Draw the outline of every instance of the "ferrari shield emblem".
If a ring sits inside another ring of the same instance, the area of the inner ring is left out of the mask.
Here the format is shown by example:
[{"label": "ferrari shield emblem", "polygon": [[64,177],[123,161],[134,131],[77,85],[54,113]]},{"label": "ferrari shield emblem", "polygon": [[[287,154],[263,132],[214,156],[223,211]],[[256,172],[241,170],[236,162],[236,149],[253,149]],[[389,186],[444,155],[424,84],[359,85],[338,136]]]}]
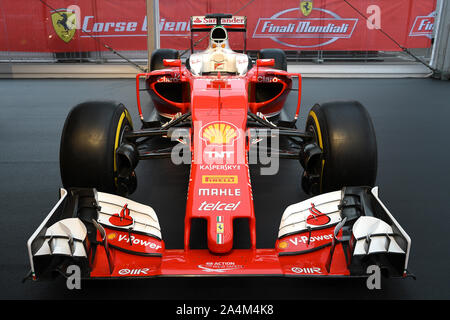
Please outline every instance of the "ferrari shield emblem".
[{"label": "ferrari shield emblem", "polygon": [[313,2],[311,1],[301,1],[300,4],[300,9],[304,16],[307,16],[312,12],[313,8]]},{"label": "ferrari shield emblem", "polygon": [[60,9],[52,12],[51,17],[53,26],[56,33],[59,37],[61,39],[66,43],[70,42],[75,34],[76,30],[76,16],[74,12],[67,11],[66,9]]}]

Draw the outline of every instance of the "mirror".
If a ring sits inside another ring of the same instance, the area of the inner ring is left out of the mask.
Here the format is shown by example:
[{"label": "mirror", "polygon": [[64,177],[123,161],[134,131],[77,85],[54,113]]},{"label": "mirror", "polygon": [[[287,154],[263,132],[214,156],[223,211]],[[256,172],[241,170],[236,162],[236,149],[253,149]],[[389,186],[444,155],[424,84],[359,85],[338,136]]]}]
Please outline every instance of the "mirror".
[{"label": "mirror", "polygon": [[275,62],[275,60],[273,59],[257,59],[256,61],[256,65],[259,67],[270,67],[274,66]]},{"label": "mirror", "polygon": [[167,67],[181,67],[181,60],[179,59],[163,59],[163,65]]}]

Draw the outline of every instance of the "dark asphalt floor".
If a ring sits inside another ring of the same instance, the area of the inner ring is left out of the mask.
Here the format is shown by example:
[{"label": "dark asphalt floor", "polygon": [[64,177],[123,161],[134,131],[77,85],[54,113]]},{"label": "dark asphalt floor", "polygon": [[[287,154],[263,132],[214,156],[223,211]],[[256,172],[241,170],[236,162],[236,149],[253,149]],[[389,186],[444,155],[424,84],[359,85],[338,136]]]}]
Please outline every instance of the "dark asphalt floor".
[{"label": "dark asphalt floor", "polygon": [[[26,241],[56,202],[60,184],[58,157],[60,136],[65,118],[72,106],[85,100],[114,99],[123,102],[131,112],[137,125],[134,80],[67,80],[0,80],[0,204],[2,219],[0,226],[0,299],[98,299],[113,298],[128,299],[342,299],[450,299],[450,186],[450,143],[450,82],[425,79],[304,79],[301,117],[298,126],[303,128],[308,109],[316,102],[339,99],[355,99],[363,103],[371,114],[377,135],[379,156],[378,183],[381,198],[413,240],[409,269],[417,276],[417,280],[382,280],[382,290],[369,291],[362,280],[299,279],[277,278],[181,278],[115,281],[95,281],[83,282],[81,291],[68,291],[63,280],[47,283],[20,282],[29,269]],[[176,166],[165,160],[141,162],[137,169],[139,188],[132,198],[152,206],[158,214],[167,246],[172,249],[182,243],[185,200],[188,172],[187,167]],[[282,212],[286,206],[306,198],[300,187],[301,167],[297,161],[283,160],[277,176],[260,176],[256,167],[251,170],[257,221],[258,247],[273,246]]]}]

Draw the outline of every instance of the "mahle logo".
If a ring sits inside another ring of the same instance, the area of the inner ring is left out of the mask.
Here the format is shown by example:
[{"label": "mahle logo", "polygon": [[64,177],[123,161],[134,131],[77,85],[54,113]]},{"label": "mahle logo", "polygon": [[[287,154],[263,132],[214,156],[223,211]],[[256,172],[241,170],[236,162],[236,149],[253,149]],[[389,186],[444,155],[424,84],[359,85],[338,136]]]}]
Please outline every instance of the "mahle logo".
[{"label": "mahle logo", "polygon": [[58,9],[51,12],[51,18],[54,30],[60,39],[67,43],[71,41],[74,36],[76,32],[77,27],[76,20],[77,20],[75,11],[66,8],[64,9]]}]

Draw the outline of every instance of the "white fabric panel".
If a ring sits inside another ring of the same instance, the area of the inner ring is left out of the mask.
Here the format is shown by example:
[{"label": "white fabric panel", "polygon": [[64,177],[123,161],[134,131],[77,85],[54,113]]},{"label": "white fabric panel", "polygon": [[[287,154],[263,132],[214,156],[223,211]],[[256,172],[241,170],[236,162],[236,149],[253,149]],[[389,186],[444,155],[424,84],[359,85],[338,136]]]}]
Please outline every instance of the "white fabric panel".
[{"label": "white fabric panel", "polygon": [[[411,247],[411,239],[407,233],[405,231],[400,225],[387,208],[380,199],[379,196],[378,187],[374,187],[373,189],[372,187],[372,193],[377,201],[384,210],[399,231],[401,235],[406,241],[406,248],[399,247],[401,251],[406,252],[406,256],[404,268],[406,271],[407,269],[409,259],[409,255]],[[392,246],[392,241],[391,244]]]},{"label": "white fabric panel", "polygon": [[388,238],[389,237],[381,236],[375,236],[377,237],[372,237],[370,240],[369,248],[367,253],[370,254],[374,253],[387,252]]},{"label": "white fabric panel", "polygon": [[298,233],[308,229],[308,227],[312,229],[325,227],[324,225],[316,226],[317,225],[312,225],[307,222],[307,218],[311,215],[310,209],[312,208],[312,204],[314,204],[315,208],[323,214],[327,214],[330,220],[327,224],[332,225],[340,222],[341,220],[340,214],[338,209],[341,199],[341,191],[336,191],[316,196],[304,201],[288,206],[284,212],[281,220],[278,237],[292,233]]},{"label": "white fabric panel", "polygon": [[[84,224],[77,218],[68,218],[57,222],[47,229],[45,235],[46,239],[40,249],[36,252],[35,256],[58,254],[72,256],[87,257],[87,254],[83,244],[87,234],[87,230]],[[80,240],[78,241],[73,241],[73,255],[69,241],[70,242],[70,238]]]},{"label": "white fabric panel", "polygon": [[397,253],[406,253],[400,247],[392,235],[393,231],[392,227],[385,222],[377,218],[368,216],[363,216],[358,218],[354,225],[352,230],[354,237],[358,239],[355,246],[354,255],[361,255],[384,252]]},{"label": "white fabric panel", "polygon": [[354,255],[366,255],[367,253],[368,248],[368,244],[366,240],[364,239],[362,240],[357,240],[356,245],[355,243]]},{"label": "white fabric panel", "polygon": [[390,237],[391,241],[389,245],[388,252],[391,253],[405,253],[405,252],[398,244],[391,235]]},{"label": "white fabric panel", "polygon": [[52,244],[54,249],[52,253],[49,243],[51,239],[46,239],[41,248],[36,252],[35,256],[47,255],[56,254],[60,254],[77,257],[88,257],[84,246],[82,242],[75,241],[73,244],[74,248],[73,254],[71,253],[69,243],[67,239],[52,239]]},{"label": "white fabric panel", "polygon": [[389,233],[393,232],[391,227],[385,222],[377,218],[368,216],[363,216],[358,218],[353,227],[353,233],[356,238],[366,237],[368,235],[372,234]]},{"label": "white fabric panel", "polygon": [[51,249],[48,242],[48,238],[47,241],[46,239],[40,249],[36,252],[35,256],[48,255],[52,254],[51,253]]},{"label": "white fabric panel", "polygon": [[87,257],[87,254],[84,246],[82,242],[74,242],[74,249],[73,256],[76,257]]},{"label": "white fabric panel", "polygon": [[32,247],[33,242],[35,241],[39,234],[43,229],[55,212],[61,205],[66,198],[68,193],[65,189],[61,188],[60,191],[60,198],[56,204],[49,213],[44,220],[28,240],[27,243],[28,252],[32,273],[34,274],[35,271],[33,258]]},{"label": "white fabric panel", "polygon": [[51,245],[50,243],[51,248],[53,248],[52,255],[59,254],[70,256],[72,255],[71,250],[68,239],[57,238],[53,238],[53,239],[47,241],[51,241]]},{"label": "white fabric panel", "polygon": [[159,222],[155,211],[149,206],[144,205],[123,197],[106,193],[98,192],[97,195],[98,203],[101,208],[99,212],[98,222],[106,226],[111,226],[117,228],[121,228],[110,223],[110,218],[114,215],[120,213],[126,203],[131,215],[134,221],[133,225],[122,227],[125,229],[132,227],[133,230],[155,236],[161,239],[161,234]]},{"label": "white fabric panel", "polygon": [[158,223],[158,219],[156,214],[154,210],[150,206],[144,205],[124,197],[107,193],[97,192],[97,197],[99,202],[106,203],[110,203],[118,205],[122,208],[125,203],[127,203],[129,209],[135,211],[142,212],[148,215],[155,221]]},{"label": "white fabric panel", "polygon": [[57,222],[48,228],[46,232],[46,236],[70,236],[75,239],[83,241],[87,234],[87,230],[84,224],[77,218],[68,218]]}]

